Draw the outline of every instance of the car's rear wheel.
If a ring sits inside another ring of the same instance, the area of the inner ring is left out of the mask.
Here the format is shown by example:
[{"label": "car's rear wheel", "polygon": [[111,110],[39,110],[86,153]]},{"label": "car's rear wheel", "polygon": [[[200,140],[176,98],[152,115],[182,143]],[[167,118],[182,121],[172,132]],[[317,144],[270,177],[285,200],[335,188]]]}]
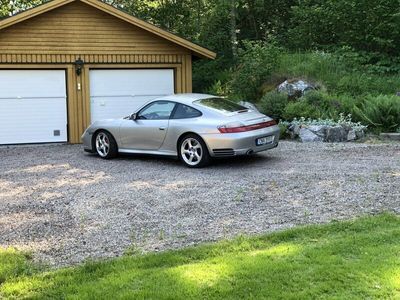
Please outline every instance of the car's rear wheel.
[{"label": "car's rear wheel", "polygon": [[116,157],[118,152],[117,147],[115,140],[111,134],[105,131],[100,131],[96,134],[95,141],[95,146],[97,154],[102,158],[107,159],[113,158]]},{"label": "car's rear wheel", "polygon": [[178,151],[180,159],[184,162],[186,166],[193,168],[200,168],[205,166],[209,164],[210,158],[206,145],[202,139],[198,136],[194,134],[189,134],[182,138],[179,144]]}]

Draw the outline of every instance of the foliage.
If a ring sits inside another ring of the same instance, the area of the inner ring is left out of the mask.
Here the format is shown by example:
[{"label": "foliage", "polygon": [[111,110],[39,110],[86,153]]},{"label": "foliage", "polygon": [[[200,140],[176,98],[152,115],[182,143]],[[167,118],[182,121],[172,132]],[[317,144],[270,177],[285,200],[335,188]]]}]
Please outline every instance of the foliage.
[{"label": "foliage", "polygon": [[301,117],[315,119],[336,119],[340,117],[340,113],[352,113],[352,107],[349,101],[354,101],[353,98],[349,98],[345,96],[333,96],[321,91],[311,91],[301,98],[294,102],[290,102],[285,108],[282,115],[285,120],[290,120]]},{"label": "foliage", "polygon": [[261,112],[277,120],[282,119],[285,108],[288,103],[288,96],[282,93],[278,93],[277,91],[271,91],[273,92],[266,93],[261,99],[259,103],[259,107]]},{"label": "foliage", "polygon": [[50,1],[51,0],[5,0],[0,2],[0,18],[2,17],[6,17],[19,12],[33,7],[42,4],[42,3]]},{"label": "foliage", "polygon": [[280,138],[281,140],[286,139],[290,137],[290,135],[288,131],[289,124],[287,123],[289,122],[279,122],[278,124],[280,131]]},{"label": "foliage", "polygon": [[232,92],[232,97],[253,101],[257,101],[261,96],[261,91],[260,89],[263,83],[277,66],[279,53],[282,50],[273,43],[259,42],[252,42],[248,41],[244,42],[244,46],[239,53],[239,66],[234,70],[230,84],[230,88]]},{"label": "foliage", "polygon": [[338,125],[345,126],[351,128],[355,130],[364,130],[368,127],[364,125],[359,122],[354,122],[351,114],[348,115],[340,114],[338,119],[320,119],[322,118],[316,119],[307,118],[302,117],[298,119],[296,118],[291,121],[284,121],[279,123],[283,126],[288,126],[291,124],[302,126],[310,126],[315,125],[320,126],[324,125],[331,126],[340,126]]},{"label": "foliage", "polygon": [[303,98],[298,101],[290,102],[285,108],[282,115],[284,120],[291,120],[302,117],[305,118],[317,119],[322,117],[320,111],[315,107],[306,102]]},{"label": "foliage", "polygon": [[400,72],[400,58],[397,56],[393,57],[385,55],[379,52],[370,52],[363,50],[356,50],[353,48],[348,46],[344,46],[333,51],[337,60],[343,63],[349,67],[352,71],[365,72],[371,74],[392,74]]},{"label": "foliage", "polygon": [[343,46],[349,46],[359,50],[371,52],[377,52],[391,56],[399,56],[400,42],[398,38],[400,31],[400,2],[395,0],[305,0],[292,7],[292,25],[288,32],[290,39],[288,42],[292,48],[301,49],[310,49]]},{"label": "foliage", "polygon": [[322,86],[325,86],[327,91],[334,94],[345,94],[349,96],[357,97],[368,94],[376,95],[383,94],[394,94],[400,90],[400,76],[396,75],[388,75],[370,74],[359,70],[355,67],[356,63],[348,64],[345,59],[340,59],[337,55],[327,52],[315,51],[303,53],[298,52],[294,53],[282,53],[279,58],[279,66],[273,73],[288,77],[303,77],[315,81],[320,82]]},{"label": "foliage", "polygon": [[205,63],[201,61],[194,62],[193,69],[195,70],[193,73],[193,91],[198,92],[212,92],[219,89],[218,93],[222,92],[224,95],[229,93],[228,83],[231,79],[232,75],[230,70],[227,66],[233,66],[232,61],[229,60],[223,57],[217,57],[217,59],[209,61]]},{"label": "foliage", "polygon": [[365,123],[379,131],[394,132],[400,125],[400,97],[398,96],[378,95],[380,96],[367,96],[364,100],[359,107],[355,107],[354,111],[361,120]]},{"label": "foliage", "polygon": [[49,271],[31,276],[23,276],[8,279],[0,288],[0,293],[4,298],[33,299],[208,299],[245,299],[250,297],[256,299],[266,298],[299,299],[333,298],[344,299],[374,298],[391,299],[399,297],[400,258],[400,218],[393,215],[384,214],[379,216],[363,218],[346,222],[334,222],[328,225],[301,227],[259,237],[240,237],[233,240],[176,251],[145,255],[127,256],[102,262],[89,262],[82,266]]}]

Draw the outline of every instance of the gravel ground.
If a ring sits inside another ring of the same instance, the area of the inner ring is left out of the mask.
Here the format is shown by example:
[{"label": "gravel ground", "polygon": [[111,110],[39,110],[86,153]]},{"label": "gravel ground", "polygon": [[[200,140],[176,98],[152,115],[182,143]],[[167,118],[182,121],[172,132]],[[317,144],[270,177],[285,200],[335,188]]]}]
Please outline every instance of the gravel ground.
[{"label": "gravel ground", "polygon": [[308,223],[321,223],[384,211],[400,212],[400,144],[304,144],[292,142],[282,142],[278,148],[252,157],[218,161],[208,168],[196,170],[186,168],[175,159],[137,156],[120,157],[109,162],[84,153],[80,145],[60,145],[0,147],[0,246],[12,246],[33,252],[35,259],[56,267],[79,263],[87,259],[119,256],[130,248],[143,251],[156,251],[187,246],[234,236],[241,233],[252,234],[263,233]]}]

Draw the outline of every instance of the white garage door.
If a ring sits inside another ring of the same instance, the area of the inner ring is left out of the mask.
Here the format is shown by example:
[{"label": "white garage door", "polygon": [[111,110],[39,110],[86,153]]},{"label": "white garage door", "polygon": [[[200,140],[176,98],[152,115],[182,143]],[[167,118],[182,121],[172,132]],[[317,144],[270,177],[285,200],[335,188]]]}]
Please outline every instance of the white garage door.
[{"label": "white garage door", "polygon": [[67,117],[66,88],[65,71],[61,70],[0,70],[0,144],[38,143],[47,142],[63,142],[67,141]]},{"label": "white garage door", "polygon": [[91,122],[103,119],[124,117],[132,113],[141,106],[147,102],[157,97],[174,93],[174,73],[172,69],[114,69],[110,70],[90,70],[91,115]]}]

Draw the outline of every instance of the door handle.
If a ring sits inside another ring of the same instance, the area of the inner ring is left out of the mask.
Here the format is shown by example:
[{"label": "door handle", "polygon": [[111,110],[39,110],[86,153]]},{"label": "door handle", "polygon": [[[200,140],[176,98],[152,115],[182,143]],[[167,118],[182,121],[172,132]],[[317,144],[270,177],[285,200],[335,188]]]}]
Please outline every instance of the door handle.
[{"label": "door handle", "polygon": [[162,131],[166,129],[166,127],[159,127],[159,130],[163,130]]}]

